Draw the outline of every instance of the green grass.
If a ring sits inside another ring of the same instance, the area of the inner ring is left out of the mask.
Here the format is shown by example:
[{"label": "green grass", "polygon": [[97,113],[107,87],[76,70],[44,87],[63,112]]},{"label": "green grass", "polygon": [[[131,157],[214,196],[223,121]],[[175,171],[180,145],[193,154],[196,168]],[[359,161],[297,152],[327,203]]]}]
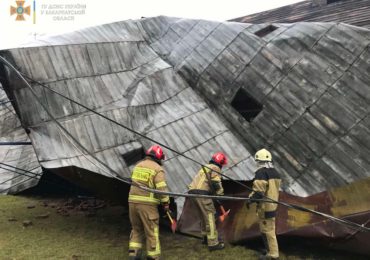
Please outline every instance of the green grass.
[{"label": "green grass", "polygon": [[[88,259],[124,259],[122,257],[127,250],[127,241],[129,232],[129,228],[126,223],[126,218],[122,216],[122,208],[112,208],[100,211],[98,217],[87,218],[83,212],[76,211],[68,217],[60,215],[56,213],[56,208],[44,207],[39,199],[10,196],[2,196],[0,199],[0,259],[71,259],[75,258]],[[22,223],[25,219],[33,222],[33,226],[23,227]],[[36,218],[36,215],[50,213],[49,218],[43,219]],[[26,207],[30,204],[34,204],[37,206],[31,210]],[[15,217],[18,221],[12,222],[8,221],[9,217]]]},{"label": "green grass", "polygon": [[[31,198],[16,196],[0,196],[0,259],[127,259],[128,243],[130,229],[127,211],[122,207],[109,207],[99,210],[95,217],[86,217],[84,212],[72,210],[69,216],[62,216],[58,214],[56,208],[44,207],[43,203],[46,199]],[[241,259],[251,259],[256,258],[256,252],[239,246],[233,247],[229,246],[227,250],[210,254],[205,246],[201,245],[200,240],[176,234],[175,235],[165,230],[161,230],[162,255],[164,259]],[[22,223],[25,219],[33,222],[33,226],[23,227]],[[36,218],[36,216],[47,213],[51,215],[45,219]],[[64,200],[56,200],[51,203],[63,204]],[[14,217],[18,221],[12,222],[7,220]],[[31,204],[36,206],[30,210],[27,206]]]},{"label": "green grass", "polygon": [[[85,216],[85,212],[79,211],[74,209],[70,210],[70,216],[62,216],[58,214],[56,208],[51,208],[51,202],[61,206],[65,201],[61,199],[44,199],[32,197],[10,196],[0,196],[0,259],[122,259],[127,259],[128,242],[130,227],[126,208],[118,206],[112,206],[98,210],[96,216],[90,217]],[[197,239],[177,234],[173,234],[161,227],[160,235],[163,259],[169,260],[186,259],[257,259],[258,252],[241,246],[226,245],[226,250],[211,252]],[[341,253],[331,253],[326,252],[319,256],[312,249],[304,251],[296,251],[284,252],[280,259],[346,259],[340,257]],[[25,219],[33,222],[33,226],[23,227],[22,223]],[[36,216],[49,213],[49,217],[45,219],[36,218]],[[43,203],[47,200],[50,206],[44,208]],[[36,206],[30,210],[27,206],[31,204]],[[8,221],[13,217],[18,220],[13,222]]]}]

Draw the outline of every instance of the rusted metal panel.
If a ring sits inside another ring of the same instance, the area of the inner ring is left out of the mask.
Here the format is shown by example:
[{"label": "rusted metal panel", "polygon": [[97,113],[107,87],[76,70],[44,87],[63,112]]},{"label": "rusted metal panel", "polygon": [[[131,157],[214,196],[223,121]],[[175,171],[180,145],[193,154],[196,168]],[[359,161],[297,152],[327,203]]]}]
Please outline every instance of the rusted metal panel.
[{"label": "rusted metal panel", "polygon": [[[279,205],[276,220],[276,231],[278,238],[289,237],[314,238],[316,243],[324,243],[328,246],[339,249],[370,255],[369,240],[370,242],[370,233],[357,230],[344,225],[339,224],[314,214],[300,211]],[[370,192],[370,178],[354,182],[348,185],[330,190],[306,197],[300,197],[291,195],[281,191],[279,201],[297,205],[328,214],[370,227]],[[256,204],[254,204],[248,210],[244,202],[226,201],[222,203],[226,209],[232,210],[222,226],[222,232],[226,240],[233,243],[248,243],[248,240],[254,239],[260,235],[258,227],[258,218],[256,214]],[[178,225],[180,231],[191,235],[200,236],[200,222],[195,210],[187,199],[181,216]],[[228,182],[225,185],[225,194],[243,197],[247,197],[249,192],[234,183]]]}]

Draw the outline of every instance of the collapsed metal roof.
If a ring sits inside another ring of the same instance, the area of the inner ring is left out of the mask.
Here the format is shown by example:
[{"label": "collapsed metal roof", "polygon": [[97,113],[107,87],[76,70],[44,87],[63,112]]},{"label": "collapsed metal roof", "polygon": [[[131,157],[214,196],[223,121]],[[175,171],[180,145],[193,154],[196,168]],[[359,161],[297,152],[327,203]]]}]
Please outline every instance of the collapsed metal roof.
[{"label": "collapsed metal roof", "polygon": [[[327,23],[264,24],[257,25],[231,22],[216,22],[166,17],[161,16],[98,26],[57,36],[43,37],[16,49],[2,50],[1,54],[28,76],[106,115],[203,163],[207,162],[214,151],[223,150],[230,158],[230,169],[226,172],[230,177],[240,180],[252,179],[255,166],[251,154],[265,145],[272,150],[278,170],[282,173],[284,181],[283,190],[293,194],[308,195],[370,176],[370,161],[367,155],[370,150],[370,129],[369,106],[370,66],[369,57],[370,31],[345,24]],[[53,94],[39,85],[32,84],[53,115],[89,150],[123,176],[128,177],[132,166],[127,160],[131,152],[139,152],[151,143]],[[41,166],[51,169],[73,166],[109,177],[106,172],[62,134],[35,100],[26,86],[12,71],[2,65],[0,72],[6,80],[2,80],[5,89],[15,97],[14,105],[23,125],[30,129],[30,136]],[[168,151],[165,165],[170,191],[183,192],[199,167],[193,163]],[[245,103],[252,103],[252,107],[242,108]]]},{"label": "collapsed metal roof", "polygon": [[[234,133],[238,134],[240,142],[252,153],[262,146],[271,146],[279,171],[283,174],[284,190],[301,196],[311,194],[367,177],[370,173],[368,153],[370,147],[369,132],[369,53],[369,30],[344,24],[328,23],[264,24],[257,25],[234,23],[209,23],[194,21],[180,20],[162,29],[162,34],[151,41],[152,48],[171,64],[175,69],[214,109],[222,118],[227,120]],[[240,94],[241,89],[262,106],[261,112],[249,122],[231,105]],[[151,31],[153,20],[142,21],[147,31]]]},{"label": "collapsed metal roof", "polygon": [[258,13],[253,14],[233,19],[230,21],[250,23],[292,23],[305,21],[310,22],[340,22],[370,29],[370,0],[306,0],[308,1],[303,1],[293,4]]},{"label": "collapsed metal roof", "polygon": [[[41,168],[37,160],[37,158],[32,146],[28,145],[15,146],[10,144],[0,146],[0,172],[0,193],[6,194],[9,193],[17,193],[23,190],[27,189],[36,185],[41,175]],[[0,83],[0,116],[1,120],[0,129],[0,140],[1,144],[8,143],[26,142],[30,140],[21,126],[19,120],[9,99],[2,88]],[[29,173],[17,169],[22,169],[38,174],[34,176]]]}]

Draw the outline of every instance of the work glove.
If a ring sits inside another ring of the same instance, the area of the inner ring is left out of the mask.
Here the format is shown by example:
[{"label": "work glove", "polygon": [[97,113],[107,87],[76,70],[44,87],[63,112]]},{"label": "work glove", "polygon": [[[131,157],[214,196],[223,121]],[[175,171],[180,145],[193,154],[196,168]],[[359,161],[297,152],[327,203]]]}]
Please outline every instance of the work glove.
[{"label": "work glove", "polygon": [[172,211],[171,212],[169,205],[170,207],[169,203],[164,203],[166,204],[162,204],[162,206],[164,213],[163,218],[168,218],[167,212],[173,219],[175,217]]},{"label": "work glove", "polygon": [[165,213],[166,215],[168,211],[170,213],[171,213],[170,206],[169,208],[169,203],[165,203],[163,204],[162,205],[163,209]]},{"label": "work glove", "polygon": [[251,204],[256,203],[258,202],[254,200],[257,199],[261,199],[263,198],[263,194],[260,192],[254,191],[246,202],[246,205],[247,209],[250,209]]}]

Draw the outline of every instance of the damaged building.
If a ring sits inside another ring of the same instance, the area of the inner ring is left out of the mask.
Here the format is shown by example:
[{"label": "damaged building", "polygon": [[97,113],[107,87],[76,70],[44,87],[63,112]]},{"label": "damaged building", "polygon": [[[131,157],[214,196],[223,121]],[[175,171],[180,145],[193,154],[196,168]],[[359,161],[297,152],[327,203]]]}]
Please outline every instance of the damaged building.
[{"label": "damaged building", "polygon": [[42,176],[42,171],[37,159],[36,155],[24,128],[21,125],[19,120],[9,99],[2,88],[0,83],[0,119],[1,117],[0,131],[0,192],[4,194],[14,194],[34,186],[38,184],[38,180]]},{"label": "damaged building", "polygon": [[308,22],[340,22],[370,29],[370,0],[306,0],[293,4],[241,17],[230,20],[230,21],[250,23],[292,23],[305,21]]},{"label": "damaged building", "polygon": [[[255,168],[253,155],[258,148],[267,147],[272,151],[276,167],[283,179],[281,200],[308,206],[336,216],[349,218],[362,224],[368,219],[370,198],[363,195],[370,185],[370,115],[370,33],[368,29],[340,23],[307,22],[255,24],[232,22],[216,22],[159,16],[134,21],[130,20],[88,28],[57,36],[41,37],[18,48],[1,50],[0,54],[26,76],[36,95],[32,91],[16,72],[3,64],[0,65],[1,83],[22,125],[27,131],[40,166],[81,186],[104,196],[127,199],[128,186],[114,179],[107,165],[122,177],[129,177],[133,165],[142,158],[144,151],[152,142],[121,127],[52,92],[49,88],[98,112],[111,119],[202,163],[206,163],[214,151],[224,151],[229,158],[229,164],[224,173],[232,179],[246,181],[253,180]],[[353,231],[321,218],[312,217],[280,207],[279,216],[286,216],[278,221],[278,234],[305,237],[350,237],[348,249],[370,254],[365,242],[358,244],[358,236],[365,236],[367,242],[370,234]],[[200,166],[172,151],[165,151],[167,155],[165,164],[170,191],[183,193]],[[228,202],[232,212],[226,223],[228,227],[226,237],[230,241],[242,241],[258,234],[246,231],[256,229],[256,220],[241,202]],[[181,215],[183,199],[178,198],[180,231],[187,233],[196,232],[196,221],[186,214],[187,202]],[[225,181],[226,194],[244,195],[248,192]],[[344,188],[352,192],[348,199],[341,195]],[[329,234],[334,229],[339,229],[337,234]],[[57,125],[52,117],[56,118],[61,125]]]}]

